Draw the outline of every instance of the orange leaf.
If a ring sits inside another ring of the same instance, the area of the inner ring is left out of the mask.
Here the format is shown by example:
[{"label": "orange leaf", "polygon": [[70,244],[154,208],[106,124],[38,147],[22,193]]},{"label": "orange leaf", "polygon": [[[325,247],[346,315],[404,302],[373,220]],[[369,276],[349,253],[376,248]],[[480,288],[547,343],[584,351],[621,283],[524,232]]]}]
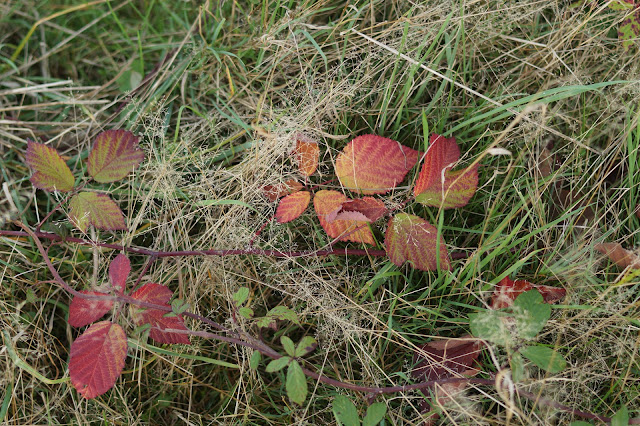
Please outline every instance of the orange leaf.
[{"label": "orange leaf", "polygon": [[281,200],[276,211],[275,217],[278,223],[287,223],[297,218],[305,211],[309,204],[311,197],[311,193],[307,191],[301,191],[288,195]]},{"label": "orange leaf", "polygon": [[124,130],[110,130],[99,133],[96,139],[94,145],[89,154],[87,168],[88,173],[92,178],[98,182],[104,183],[113,182],[121,179],[128,175],[131,171],[137,167],[144,157],[144,152],[138,149],[138,139],[132,132]]},{"label": "orange leaf", "polygon": [[98,229],[109,230],[126,230],[123,213],[114,201],[110,199],[108,195],[84,191],[73,196],[69,203],[69,218],[79,230],[85,233],[90,223]]},{"label": "orange leaf", "polygon": [[418,151],[408,148],[393,140],[375,135],[363,135],[352,140],[337,157],[335,167],[337,176],[345,188],[368,194],[385,193],[396,187],[404,178],[409,170],[414,166],[418,159],[419,155]]},{"label": "orange leaf", "polygon": [[549,303],[555,302],[563,298],[566,294],[566,290],[562,288],[540,285],[533,284],[525,280],[512,280],[508,277],[504,277],[497,286],[491,299],[491,308],[494,309],[506,308],[512,306],[514,301],[520,294],[533,289],[537,289],[543,297],[544,302]]},{"label": "orange leaf", "polygon": [[640,269],[640,257],[633,252],[629,250],[624,249],[620,243],[601,243],[594,246],[595,249],[601,253],[609,257],[609,259],[619,267],[623,269],[629,267],[633,269]]},{"label": "orange leaf", "polygon": [[283,183],[275,185],[267,185],[263,187],[263,195],[271,201],[275,201],[280,198],[284,197],[286,195],[294,193],[301,190],[304,186],[302,184],[293,179],[290,179]]},{"label": "orange leaf", "polygon": [[300,135],[296,142],[295,157],[300,173],[306,176],[312,175],[317,170],[319,159],[319,147],[318,143]]},{"label": "orange leaf", "polygon": [[[132,305],[130,306],[132,317],[137,326],[147,324],[151,325],[149,336],[158,343],[177,343],[190,344],[189,336],[185,334],[177,333],[166,331],[168,329],[182,330],[187,331],[182,315],[170,316],[165,316],[171,312],[150,308],[142,308]],[[130,295],[135,299],[146,302],[170,307],[168,303],[174,293],[167,287],[160,284],[153,283],[149,283],[144,285]]]},{"label": "orange leaf", "polygon": [[69,373],[72,384],[81,395],[88,399],[92,399],[111,389],[122,372],[127,354],[127,340],[125,332],[121,326],[106,320],[92,325],[79,337],[72,344],[70,350]]},{"label": "orange leaf", "polygon": [[457,161],[461,154],[454,138],[447,138],[433,134],[430,139],[431,144],[424,158],[424,163],[415,185],[414,190],[416,201],[422,204],[436,207],[455,208],[464,206],[475,193],[478,182],[478,165],[462,170],[454,172],[449,170]]},{"label": "orange leaf", "polygon": [[341,241],[348,241],[364,243],[373,245],[375,243],[370,229],[365,221],[355,220],[333,220],[337,213],[348,199],[345,195],[339,192],[331,190],[321,190],[314,195],[314,207],[318,216],[321,225],[331,238],[337,238]]},{"label": "orange leaf", "polygon": [[406,262],[410,262],[414,268],[426,271],[437,269],[436,247],[439,239],[439,250],[440,268],[444,270],[451,270],[446,244],[441,236],[438,240],[437,229],[422,218],[404,213],[401,213],[390,219],[385,237],[385,243],[387,254],[392,262],[398,266],[402,266]]},{"label": "orange leaf", "polygon": [[55,149],[44,144],[28,141],[28,148],[25,156],[26,162],[34,172],[30,180],[35,187],[44,190],[65,192],[69,191],[73,188],[75,180],[71,171],[67,165]]}]

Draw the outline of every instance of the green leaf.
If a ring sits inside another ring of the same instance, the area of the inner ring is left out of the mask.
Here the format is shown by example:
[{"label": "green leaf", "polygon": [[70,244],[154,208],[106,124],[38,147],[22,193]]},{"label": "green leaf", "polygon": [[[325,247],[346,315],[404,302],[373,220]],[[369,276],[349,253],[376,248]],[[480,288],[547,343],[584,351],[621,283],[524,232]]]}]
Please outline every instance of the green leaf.
[{"label": "green leaf", "polygon": [[241,307],[238,312],[243,317],[247,319],[249,319],[253,318],[254,314],[254,313],[253,309],[246,307]]},{"label": "green leaf", "polygon": [[54,148],[44,144],[28,141],[27,151],[25,157],[26,162],[34,172],[30,180],[35,187],[41,189],[48,191],[58,191],[65,192],[69,191],[73,188],[75,180],[71,171],[65,162]]},{"label": "green leaf", "polygon": [[282,369],[286,366],[288,365],[291,360],[291,358],[287,356],[282,357],[272,361],[268,364],[266,368],[266,372],[271,373],[276,372]]},{"label": "green leaf", "polygon": [[83,232],[87,230],[89,225],[105,230],[127,230],[123,213],[115,202],[107,195],[83,191],[73,196],[69,203],[69,218],[74,225]]},{"label": "green leaf", "polygon": [[520,353],[540,368],[551,373],[557,373],[563,370],[566,366],[566,362],[562,356],[562,355],[550,348],[542,346],[528,346],[520,349]]},{"label": "green leaf", "polygon": [[334,415],[336,419],[341,425],[348,426],[360,426],[360,422],[357,410],[355,406],[352,401],[348,398],[341,395],[335,396],[332,406],[332,410]]},{"label": "green leaf", "polygon": [[301,357],[313,351],[317,347],[317,343],[316,339],[310,336],[306,336],[301,339],[296,348],[294,357]]},{"label": "green leaf", "polygon": [[286,336],[282,336],[280,340],[286,353],[292,357],[296,356],[295,355],[295,347],[294,343],[290,338]]},{"label": "green leaf", "polygon": [[627,426],[629,423],[629,415],[628,410],[626,406],[623,406],[619,411],[614,414],[611,419],[611,426]]},{"label": "green leaf", "polygon": [[520,353],[517,352],[513,354],[511,360],[512,380],[516,383],[521,381],[524,375],[524,361]]},{"label": "green leaf", "polygon": [[512,343],[511,334],[502,320],[502,315],[498,312],[490,310],[472,314],[470,316],[470,326],[472,334],[476,337],[504,346],[511,346]]},{"label": "green leaf", "polygon": [[306,398],[308,392],[306,378],[298,362],[294,360],[289,365],[286,380],[286,388],[287,394],[290,400],[298,405],[302,405]]},{"label": "green leaf", "polygon": [[373,404],[368,407],[367,411],[362,423],[362,426],[376,426],[383,420],[385,416],[387,411],[387,407],[385,403],[379,402]]},{"label": "green leaf", "polygon": [[551,306],[544,303],[543,298],[539,291],[534,289],[523,293],[517,297],[513,304],[513,310],[519,337],[524,339],[531,340],[543,329],[551,314]]},{"label": "green leaf", "polygon": [[176,314],[181,314],[186,311],[189,307],[189,303],[181,299],[175,299],[171,302],[172,312]]},{"label": "green leaf", "polygon": [[290,309],[284,306],[277,306],[269,311],[265,316],[257,321],[257,325],[264,328],[269,327],[275,328],[276,324],[276,320],[288,320],[295,323],[295,324],[300,325],[300,322],[298,318],[296,313]]},{"label": "green leaf", "polygon": [[236,304],[236,306],[240,306],[241,305],[248,299],[250,292],[248,288],[246,287],[241,287],[233,296],[233,300]]},{"label": "green leaf", "polygon": [[254,351],[250,359],[250,369],[254,370],[258,370],[257,369],[261,361],[262,356],[260,352],[256,350],[257,351]]},{"label": "green leaf", "polygon": [[87,173],[96,181],[102,183],[114,182],[123,178],[136,168],[144,158],[144,152],[138,148],[138,139],[132,132],[124,130],[108,130],[97,135],[94,145],[89,154],[87,166]]}]

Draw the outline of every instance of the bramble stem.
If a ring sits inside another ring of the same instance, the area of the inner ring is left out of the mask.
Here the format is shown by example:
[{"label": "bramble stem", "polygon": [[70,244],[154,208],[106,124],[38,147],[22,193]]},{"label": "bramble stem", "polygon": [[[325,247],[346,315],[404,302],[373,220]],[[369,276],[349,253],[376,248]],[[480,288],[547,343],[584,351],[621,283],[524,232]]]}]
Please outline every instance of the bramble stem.
[{"label": "bramble stem", "polygon": [[[343,249],[302,252],[283,252],[272,250],[249,249],[245,250],[216,250],[167,252],[153,251],[142,248],[127,248],[112,244],[91,242],[77,238],[66,238],[65,241],[116,249],[151,256],[141,276],[147,271],[152,261],[159,257],[173,257],[199,255],[226,255],[243,254],[266,255],[277,257],[295,257],[340,254],[346,255],[363,254],[378,256],[386,254],[383,250],[353,250]],[[172,307],[140,301],[127,295],[90,295],[79,292],[68,285],[55,269],[39,238],[45,238],[54,241],[63,240],[58,235],[39,231],[32,231],[23,223],[14,221],[24,231],[0,231],[0,236],[28,236],[33,239],[56,283],[60,284],[69,293],[77,297],[100,300],[110,300],[170,312]],[[310,378],[331,386],[369,394],[373,396],[385,394],[427,389],[436,385],[463,383],[497,387],[496,381],[492,379],[472,378],[467,377],[438,379],[414,384],[384,387],[371,387],[348,383],[325,376],[303,367],[302,371]],[[262,341],[248,335],[244,336],[200,315],[184,311],[182,314],[202,322],[235,337],[230,337],[205,331],[167,329],[162,331],[185,334],[221,341],[251,348],[273,359],[277,359],[283,356]],[[515,392],[521,397],[529,399],[537,404],[553,408],[580,417],[609,423],[611,418],[579,410],[516,388]],[[628,424],[640,424],[640,418],[632,418]]]}]

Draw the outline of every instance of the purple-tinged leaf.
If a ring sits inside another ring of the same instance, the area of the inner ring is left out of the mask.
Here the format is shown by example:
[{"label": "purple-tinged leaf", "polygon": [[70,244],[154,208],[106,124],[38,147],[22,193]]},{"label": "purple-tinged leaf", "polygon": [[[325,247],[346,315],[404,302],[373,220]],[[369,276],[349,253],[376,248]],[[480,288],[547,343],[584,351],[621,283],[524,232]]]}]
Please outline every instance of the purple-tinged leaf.
[{"label": "purple-tinged leaf", "polygon": [[109,130],[101,133],[97,136],[93,147],[89,155],[87,170],[90,176],[98,182],[105,183],[113,182],[122,179],[137,167],[144,158],[144,153],[138,147],[138,139],[132,132],[124,130]]}]

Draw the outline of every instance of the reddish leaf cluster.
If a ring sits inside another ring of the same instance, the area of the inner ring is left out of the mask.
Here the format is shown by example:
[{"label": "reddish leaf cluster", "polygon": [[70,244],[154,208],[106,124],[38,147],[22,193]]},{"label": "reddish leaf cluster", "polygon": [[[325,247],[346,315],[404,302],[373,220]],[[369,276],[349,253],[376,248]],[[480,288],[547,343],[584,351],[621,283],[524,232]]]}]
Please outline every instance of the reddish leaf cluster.
[{"label": "reddish leaf cluster", "polygon": [[[69,371],[72,384],[84,398],[91,399],[104,393],[114,385],[124,366],[127,352],[127,335],[120,325],[105,320],[92,325],[72,343],[70,352]],[[167,310],[131,306],[132,316],[136,325],[150,324],[149,337],[159,343],[177,343],[190,344],[189,335],[170,331],[175,330],[187,331],[181,315],[171,315],[169,301],[173,294],[168,288],[159,284],[150,283],[144,285],[130,295],[134,300],[164,306]],[[110,288],[99,291],[81,291],[82,295],[101,296],[107,300],[92,299],[83,297],[74,297],[71,303],[69,313],[69,324],[75,327],[83,327],[101,318],[114,307],[113,295],[124,295],[127,279],[131,269],[129,259],[120,253],[111,263],[109,268]]]},{"label": "reddish leaf cluster", "polygon": [[[393,140],[375,135],[363,135],[355,138],[338,154],[335,164],[336,175],[343,187],[359,194],[384,194],[396,188],[420,159],[420,153]],[[424,161],[413,191],[417,201],[425,205],[444,208],[463,207],[475,193],[478,182],[478,165],[458,171],[450,170],[460,158],[460,150],[454,138],[446,138],[435,134],[430,137],[430,146],[424,157]],[[320,223],[329,237],[337,240],[374,245],[375,241],[370,224],[387,215],[389,211],[381,200],[369,196],[353,199],[336,190],[321,190],[313,195],[314,207]],[[407,262],[417,269],[428,271],[439,267],[446,270],[451,268],[445,242],[437,229],[423,219],[406,213],[400,213],[389,220],[385,237],[385,245],[388,256],[393,263],[400,266]],[[286,223],[299,217],[306,209],[312,197],[310,191],[302,191],[302,185],[294,180],[280,185],[264,187],[265,194],[271,201],[283,197],[276,211],[275,218],[280,223]],[[317,143],[306,139],[297,141],[294,153],[300,173],[308,178],[317,168],[319,153]]]},{"label": "reddish leaf cluster", "polygon": [[[138,138],[129,131],[121,130],[110,130],[101,133],[97,136],[93,147],[89,154],[87,168],[88,174],[95,182],[108,183],[120,180],[137,167],[144,157],[144,153],[138,149]],[[106,230],[125,230],[126,226],[123,213],[118,206],[108,195],[87,191],[83,191],[74,194],[69,202],[69,209],[68,216],[71,222],[84,233],[91,224],[96,228]],[[34,172],[30,180],[35,187],[48,191],[70,192],[74,189],[74,178],[71,171],[57,151],[47,145],[29,141],[26,154],[26,162]]]}]

